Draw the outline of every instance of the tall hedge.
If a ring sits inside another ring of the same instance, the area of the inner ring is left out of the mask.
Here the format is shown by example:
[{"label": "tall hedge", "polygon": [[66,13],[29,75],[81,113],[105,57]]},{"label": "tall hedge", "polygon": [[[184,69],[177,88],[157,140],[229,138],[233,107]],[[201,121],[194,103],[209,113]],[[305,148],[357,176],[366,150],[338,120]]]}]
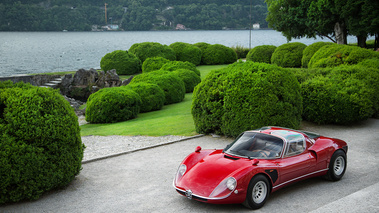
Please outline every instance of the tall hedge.
[{"label": "tall hedge", "polygon": [[316,42],[306,47],[303,52],[302,62],[302,66],[303,68],[307,68],[308,66],[308,64],[313,55],[322,47],[326,45],[331,45],[334,43],[328,42]]},{"label": "tall hedge", "polygon": [[116,69],[116,73],[119,75],[131,75],[137,73],[141,71],[141,61],[133,54],[126,51],[121,50],[117,50],[110,53],[108,53],[101,59],[100,64],[101,69],[105,71]]},{"label": "tall hedge", "polygon": [[303,50],[307,47],[305,44],[298,42],[294,42],[292,43],[288,43],[281,45],[275,49],[274,53],[272,55],[271,59],[271,63],[282,67],[301,67],[301,62],[303,55]]},{"label": "tall hedge", "polygon": [[291,72],[274,65],[259,63],[247,62],[245,63],[235,63],[229,66],[224,69],[213,71],[195,88],[193,96],[192,112],[197,132],[202,133],[216,133],[235,137],[243,131],[256,128],[267,125],[274,125],[283,126],[291,128],[299,128],[301,119],[302,105],[302,101],[299,84],[295,77]]},{"label": "tall hedge", "polygon": [[139,83],[129,84],[125,87],[129,88],[137,93],[141,98],[141,103],[140,112],[148,112],[161,109],[163,107],[165,100],[165,94],[163,90],[156,84],[141,82]]},{"label": "tall hedge", "polygon": [[322,46],[313,56],[309,62],[308,67],[311,68],[315,68],[334,67],[339,66],[344,64],[347,65],[352,65],[357,64],[367,59],[379,59],[379,52],[374,51],[355,46],[341,45],[336,44],[332,45]]},{"label": "tall hedge", "polygon": [[176,60],[179,61],[187,61],[196,65],[199,65],[201,62],[202,53],[200,48],[191,44],[182,42],[175,42],[169,45],[175,52],[176,54]]},{"label": "tall hedge", "polygon": [[199,76],[200,76],[200,72],[193,63],[180,61],[172,61],[165,63],[161,68],[161,70],[170,71],[174,71],[180,69],[187,69],[192,71],[198,75]]},{"label": "tall hedge", "polygon": [[237,55],[235,51],[231,48],[220,44],[216,44],[212,45],[208,45],[204,51],[203,50],[202,60],[202,64],[209,65],[228,64],[233,63],[237,61]]},{"label": "tall hedge", "polygon": [[249,51],[246,57],[246,60],[249,61],[265,63],[270,64],[272,55],[274,52],[276,48],[276,46],[272,45],[261,45],[255,47]]},{"label": "tall hedge", "polygon": [[173,61],[176,59],[176,55],[174,50],[168,46],[167,45],[163,45],[159,43],[155,42],[144,42],[140,43],[136,43],[131,46],[129,50],[129,52],[133,53],[134,54],[140,59],[142,63],[148,58],[155,57],[162,57],[167,59]]},{"label": "tall hedge", "polygon": [[142,72],[144,73],[158,70],[166,63],[170,62],[171,61],[167,59],[162,57],[151,57],[153,58],[148,58],[143,62],[142,67]]},{"label": "tall hedge", "polygon": [[143,82],[148,83],[157,84],[164,91],[165,95],[165,105],[175,103],[181,102],[184,98],[185,94],[185,85],[183,81],[175,74],[171,72],[167,71],[160,70],[158,71],[150,72],[135,76],[130,83],[131,84]]},{"label": "tall hedge", "polygon": [[85,117],[86,121],[93,123],[112,123],[116,122],[125,121],[137,117],[138,113],[140,112],[141,100],[140,96],[132,90],[125,87],[112,87],[110,88],[104,88],[90,95],[88,99]]},{"label": "tall hedge", "polygon": [[81,141],[79,125],[73,109],[67,101],[55,90],[30,86],[26,86],[19,84],[16,86],[5,86],[0,84],[0,186],[0,204],[8,202],[15,202],[26,199],[31,200],[38,199],[44,192],[68,185],[80,172],[83,155],[84,146]]}]

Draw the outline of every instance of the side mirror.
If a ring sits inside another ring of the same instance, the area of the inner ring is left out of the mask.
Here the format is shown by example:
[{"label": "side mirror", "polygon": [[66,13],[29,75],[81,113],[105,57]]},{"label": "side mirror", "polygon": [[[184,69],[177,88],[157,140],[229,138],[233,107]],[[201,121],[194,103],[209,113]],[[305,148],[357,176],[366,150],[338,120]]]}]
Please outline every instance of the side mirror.
[{"label": "side mirror", "polygon": [[198,153],[200,152],[202,148],[199,146],[197,146],[195,150],[195,152],[199,152]]}]

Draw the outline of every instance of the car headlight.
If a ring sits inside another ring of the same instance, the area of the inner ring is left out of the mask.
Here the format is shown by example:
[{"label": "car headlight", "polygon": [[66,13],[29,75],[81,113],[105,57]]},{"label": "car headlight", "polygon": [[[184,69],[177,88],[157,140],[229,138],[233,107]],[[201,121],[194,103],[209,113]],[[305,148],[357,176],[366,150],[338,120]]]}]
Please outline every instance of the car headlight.
[{"label": "car headlight", "polygon": [[184,175],[187,169],[186,165],[182,164],[181,164],[178,169],[177,172],[175,180],[176,182],[180,180]]},{"label": "car headlight", "polygon": [[225,197],[231,194],[234,189],[236,188],[237,184],[237,182],[235,178],[234,177],[230,177],[225,179],[213,190],[213,191],[210,196],[211,197],[213,198],[218,197]]}]

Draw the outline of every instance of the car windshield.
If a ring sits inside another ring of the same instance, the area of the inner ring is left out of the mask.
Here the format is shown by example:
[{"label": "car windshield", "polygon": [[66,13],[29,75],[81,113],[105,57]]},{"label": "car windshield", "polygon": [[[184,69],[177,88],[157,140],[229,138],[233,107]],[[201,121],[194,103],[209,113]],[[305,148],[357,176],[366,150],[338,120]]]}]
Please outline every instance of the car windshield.
[{"label": "car windshield", "polygon": [[265,159],[274,159],[280,157],[283,147],[283,141],[281,138],[274,136],[256,132],[246,132],[241,135],[232,143],[225,148],[224,152],[230,155],[238,156],[243,157]]}]

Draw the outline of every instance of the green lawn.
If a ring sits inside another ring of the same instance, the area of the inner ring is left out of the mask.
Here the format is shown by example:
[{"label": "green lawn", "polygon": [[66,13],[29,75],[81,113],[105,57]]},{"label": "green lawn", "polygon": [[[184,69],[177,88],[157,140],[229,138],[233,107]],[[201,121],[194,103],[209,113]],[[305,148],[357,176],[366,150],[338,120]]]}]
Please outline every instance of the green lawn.
[{"label": "green lawn", "polygon": [[[103,136],[112,135],[133,135],[156,136],[173,135],[192,136],[197,134],[196,132],[191,113],[192,93],[188,93],[183,101],[177,104],[165,105],[161,110],[138,114],[137,118],[127,121],[109,124],[88,124],[81,126],[81,136],[94,135],[99,135]],[[216,65],[212,66],[199,66],[198,69],[200,70],[202,79],[212,70],[223,68],[228,65]]]}]

